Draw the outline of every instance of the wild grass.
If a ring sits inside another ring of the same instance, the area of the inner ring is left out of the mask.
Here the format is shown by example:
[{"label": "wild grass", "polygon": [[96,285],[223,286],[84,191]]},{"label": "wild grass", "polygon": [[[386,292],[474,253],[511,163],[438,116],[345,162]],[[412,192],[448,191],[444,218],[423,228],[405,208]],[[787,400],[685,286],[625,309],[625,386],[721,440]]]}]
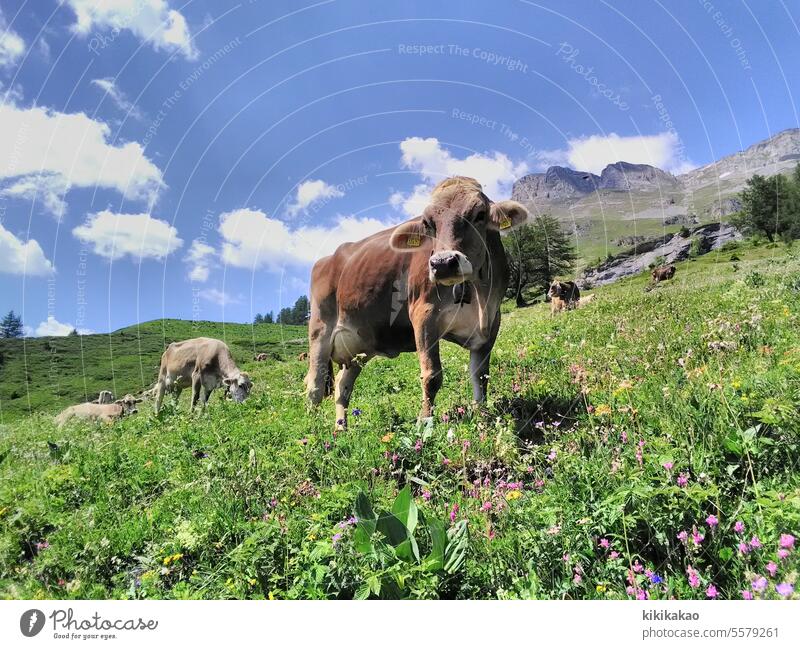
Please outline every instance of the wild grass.
[{"label": "wild grass", "polygon": [[[551,319],[545,304],[505,313],[492,364],[489,402],[482,409],[471,406],[466,351],[444,344],[444,381],[433,426],[420,429],[415,422],[420,396],[416,356],[370,362],[356,384],[350,430],[334,435],[332,402],[309,414],[303,402],[304,363],[287,353],[282,361],[242,364],[255,378],[254,394],[242,405],[213,397],[206,415],[189,416],[185,403],[156,417],[147,409],[111,426],[77,426],[56,431],[48,413],[23,417],[2,428],[0,451],[0,591],[5,597],[90,598],[297,598],[407,597],[412,598],[778,598],[789,595],[800,564],[794,538],[800,528],[800,472],[797,465],[800,409],[800,258],[784,248],[746,245],[733,252],[715,253],[679,265],[676,278],[647,293],[643,276],[602,288],[592,306]],[[465,520],[468,533],[463,563],[450,572],[433,558],[447,528],[454,538]],[[360,531],[369,517],[355,507],[362,492],[385,525]],[[408,485],[415,499],[414,517],[407,503],[389,515],[399,493]],[[411,534],[419,554],[400,543]]]}]

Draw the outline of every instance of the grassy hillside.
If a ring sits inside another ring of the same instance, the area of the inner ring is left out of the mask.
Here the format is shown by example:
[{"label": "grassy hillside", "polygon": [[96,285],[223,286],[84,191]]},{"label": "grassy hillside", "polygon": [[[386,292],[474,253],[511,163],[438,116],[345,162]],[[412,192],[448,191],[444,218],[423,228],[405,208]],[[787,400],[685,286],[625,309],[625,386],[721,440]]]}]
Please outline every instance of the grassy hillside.
[{"label": "grassy hillside", "polygon": [[54,413],[71,404],[94,399],[101,390],[110,390],[116,395],[139,392],[151,386],[156,378],[161,355],[168,343],[198,336],[209,336],[221,339],[228,343],[237,362],[250,361],[256,352],[273,352],[282,358],[292,357],[307,346],[305,328],[296,326],[227,324],[203,321],[158,320],[122,329],[109,334],[67,337],[52,337],[16,340],[0,339],[0,424],[34,412],[44,411]]},{"label": "grassy hillside", "polygon": [[[54,429],[48,416],[35,415],[2,427],[0,443],[0,592],[8,597],[89,598],[349,598],[353,597],[468,598],[725,598],[790,596],[800,565],[794,536],[800,531],[800,472],[797,465],[800,428],[800,257],[776,246],[719,254],[680,264],[676,278],[646,293],[644,276],[602,288],[593,306],[551,319],[544,304],[506,313],[493,360],[490,403],[480,411],[471,405],[466,351],[444,344],[445,381],[432,427],[418,430],[419,371],[415,355],[369,362],[355,387],[351,429],[334,436],[332,402],[309,414],[301,396],[305,364],[288,355],[286,361],[245,365],[255,376],[254,394],[242,405],[214,398],[206,415],[189,417],[184,406],[155,418],[148,409],[116,424]],[[367,502],[378,512],[396,507],[375,523]]]}]

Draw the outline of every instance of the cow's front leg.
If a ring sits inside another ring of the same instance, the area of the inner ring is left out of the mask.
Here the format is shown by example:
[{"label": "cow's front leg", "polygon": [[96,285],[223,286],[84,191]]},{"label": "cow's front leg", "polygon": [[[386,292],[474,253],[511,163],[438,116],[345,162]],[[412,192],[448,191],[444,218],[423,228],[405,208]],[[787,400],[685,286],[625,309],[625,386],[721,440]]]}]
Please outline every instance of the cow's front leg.
[{"label": "cow's front leg", "polygon": [[348,366],[342,368],[336,377],[335,388],[336,420],[336,428],[342,430],[346,428],[347,424],[347,413],[354,384],[362,368],[361,364],[357,362],[353,362]]},{"label": "cow's front leg", "polygon": [[470,350],[470,376],[473,389],[473,400],[477,403],[482,403],[486,400],[491,353],[494,345],[499,327],[500,316],[498,315],[492,328],[489,340],[477,349]]},{"label": "cow's front leg", "polygon": [[435,398],[442,384],[442,371],[439,348],[439,337],[427,327],[423,326],[415,331],[416,342],[420,365],[423,397],[422,405],[419,415],[419,419],[426,419],[432,416]]}]

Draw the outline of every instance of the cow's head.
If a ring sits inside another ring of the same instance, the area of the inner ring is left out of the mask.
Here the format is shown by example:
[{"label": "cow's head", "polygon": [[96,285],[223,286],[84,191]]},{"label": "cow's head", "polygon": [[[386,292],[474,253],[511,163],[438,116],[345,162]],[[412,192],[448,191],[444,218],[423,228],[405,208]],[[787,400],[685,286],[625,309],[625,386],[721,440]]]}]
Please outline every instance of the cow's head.
[{"label": "cow's head", "polygon": [[137,412],[136,404],[140,403],[143,400],[140,398],[135,398],[132,394],[128,394],[113,403],[121,406],[123,415],[131,414]]},{"label": "cow's head", "polygon": [[222,379],[227,388],[229,396],[237,402],[241,403],[248,397],[252,387],[252,382],[246,372],[240,372],[237,375]]},{"label": "cow's head", "polygon": [[494,203],[487,198],[477,180],[464,177],[453,177],[439,183],[433,190],[430,203],[424,210],[422,215],[395,228],[391,240],[392,249],[403,251],[414,251],[423,246],[430,247],[430,256],[428,262],[429,277],[432,282],[449,286],[472,280],[485,261],[487,248],[486,238],[489,231],[507,232],[526,221],[529,213],[520,203],[508,200]]}]

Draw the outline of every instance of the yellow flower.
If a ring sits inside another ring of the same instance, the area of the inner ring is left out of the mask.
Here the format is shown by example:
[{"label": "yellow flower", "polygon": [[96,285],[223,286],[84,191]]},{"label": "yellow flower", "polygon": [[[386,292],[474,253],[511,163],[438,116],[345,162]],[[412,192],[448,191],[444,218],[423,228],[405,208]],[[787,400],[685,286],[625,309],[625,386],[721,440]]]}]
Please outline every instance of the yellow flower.
[{"label": "yellow flower", "polygon": [[276,599],[272,591],[269,591],[268,595],[268,599],[271,601]]},{"label": "yellow flower", "polygon": [[738,390],[741,386],[741,382],[739,380],[736,380],[732,381],[731,385],[733,388]]},{"label": "yellow flower", "polygon": [[251,585],[249,586],[254,586],[258,583],[256,578],[250,578],[247,582]]},{"label": "yellow flower", "polygon": [[599,416],[609,415],[612,413],[612,409],[606,404],[599,404],[595,410],[595,414]]},{"label": "yellow flower", "polygon": [[381,441],[384,443],[390,443],[394,436],[394,433],[388,433],[381,437]]},{"label": "yellow flower", "polygon": [[597,584],[596,588],[596,592],[598,593],[602,593],[606,592],[606,586],[602,584]]},{"label": "yellow flower", "polygon": [[511,490],[506,493],[506,499],[510,501],[515,500],[521,498],[522,494],[519,490]]}]

